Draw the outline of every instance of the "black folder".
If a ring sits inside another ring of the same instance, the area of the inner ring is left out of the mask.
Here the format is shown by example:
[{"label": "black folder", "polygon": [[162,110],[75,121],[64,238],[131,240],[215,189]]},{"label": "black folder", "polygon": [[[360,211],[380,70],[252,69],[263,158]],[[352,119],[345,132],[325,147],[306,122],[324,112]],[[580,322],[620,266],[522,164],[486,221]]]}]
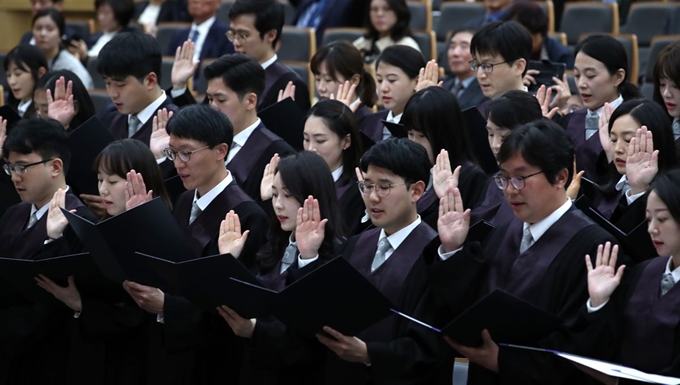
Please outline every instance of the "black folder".
[{"label": "black folder", "polygon": [[169,197],[170,197],[171,202],[175,203],[181,194],[187,191],[179,175],[175,174],[175,175],[164,180],[164,184]]},{"label": "black folder", "polygon": [[151,201],[103,221],[96,225],[76,215],[63,210],[71,226],[92,254],[95,261],[106,277],[118,283],[128,280],[166,290],[172,290],[171,286],[151,268],[134,252],[139,252],[151,255],[160,255],[167,259],[179,261],[193,258],[193,252],[183,232],[161,198],[156,198]]},{"label": "black folder", "polygon": [[477,241],[483,243],[490,234],[496,227],[492,224],[484,220],[480,220],[469,228],[468,235],[466,241],[471,242]]},{"label": "black folder", "polygon": [[530,60],[528,66],[528,70],[538,70],[541,74],[533,76],[537,83],[529,86],[528,91],[535,95],[542,84],[549,88],[550,87],[556,85],[552,78],[555,77],[561,80],[566,70],[566,64],[562,63],[552,62],[548,60],[539,60],[541,61]]},{"label": "black folder", "polygon": [[384,124],[385,128],[387,128],[391,135],[396,138],[406,138],[408,137],[408,133],[405,127],[401,124],[383,120],[382,123]]},{"label": "black folder", "polygon": [[487,175],[492,175],[498,171],[498,166],[497,161],[489,145],[488,138],[488,134],[486,128],[487,122],[476,107],[471,107],[462,112],[464,124],[468,133],[468,137],[479,166],[484,170]]},{"label": "black folder", "polygon": [[38,260],[32,260],[8,258],[0,258],[0,279],[20,293],[28,302],[50,302],[57,301],[54,296],[38,286],[34,278],[41,274],[49,278],[59,285],[64,287],[68,285],[67,278],[73,275],[75,284],[79,291],[104,292],[110,293],[115,290],[112,285],[107,285],[100,272],[88,253],[83,253]]},{"label": "black folder", "polygon": [[289,97],[258,112],[258,116],[267,128],[287,142],[297,151],[303,150],[303,134],[305,117],[300,109],[294,101]]},{"label": "black folder", "polygon": [[[174,262],[153,256],[139,253],[140,258],[144,258],[148,264],[183,295],[198,307],[208,310],[213,310],[222,305],[226,305],[234,310],[244,318],[252,318],[269,315],[273,299],[276,292],[264,288],[245,266],[230,254],[219,255],[199,258],[181,262]],[[255,289],[245,286],[245,285],[255,285]]]},{"label": "black folder", "polygon": [[522,344],[531,343],[549,335],[560,327],[563,322],[555,316],[523,300],[505,292],[497,289],[480,300],[462,313],[442,330],[442,333],[448,336],[453,340],[467,346],[480,346],[482,342],[481,336],[482,330],[487,329],[494,341],[503,343]]},{"label": "black folder", "polygon": [[93,116],[69,133],[69,146],[72,154],[71,161],[67,176],[67,183],[74,189],[77,194],[84,194],[99,195],[98,186],[97,172],[94,168],[94,161],[100,152],[115,139],[96,116]]}]

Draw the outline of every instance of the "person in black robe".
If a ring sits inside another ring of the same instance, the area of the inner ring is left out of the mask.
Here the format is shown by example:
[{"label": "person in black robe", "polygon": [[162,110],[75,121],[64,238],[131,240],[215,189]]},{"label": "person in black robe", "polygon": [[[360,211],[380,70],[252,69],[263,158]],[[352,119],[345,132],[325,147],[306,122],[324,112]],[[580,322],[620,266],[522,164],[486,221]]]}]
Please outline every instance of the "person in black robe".
[{"label": "person in black robe", "polygon": [[461,111],[455,96],[441,87],[429,87],[420,90],[412,96],[406,105],[401,122],[407,131],[409,139],[421,144],[426,150],[432,167],[429,180],[424,194],[418,202],[417,206],[419,214],[427,224],[436,229],[438,214],[439,200],[446,190],[450,178],[456,179],[456,183],[462,195],[467,208],[472,207],[471,203],[476,202],[485,182],[486,176],[482,170],[476,165],[476,159],[468,135],[468,128],[464,125]]},{"label": "person in black robe", "polygon": [[[506,137],[498,156],[501,172],[496,178],[513,210],[515,219],[495,229],[483,246],[478,242],[465,243],[469,222],[469,212],[463,210],[458,190],[449,187],[439,221],[439,235],[441,246],[427,255],[426,262],[430,267],[430,282],[434,302],[439,306],[440,325],[450,321],[475,302],[496,289],[501,289],[569,322],[574,320],[587,297],[586,273],[581,259],[587,254],[594,256],[598,246],[606,242],[614,242],[614,238],[573,206],[565,191],[571,180],[574,151],[568,136],[561,128],[551,121],[538,121],[518,127]],[[522,351],[497,345],[487,332],[482,332],[483,346],[470,348],[449,340],[456,351],[471,360],[468,384],[520,383],[542,383],[561,384],[588,383],[590,379],[567,361],[544,353]],[[576,350],[574,342],[558,332],[527,344],[568,352]]]},{"label": "person in black robe", "polygon": [[[207,106],[198,105],[186,107],[169,120],[166,129],[170,137],[169,146],[165,153],[174,163],[187,191],[180,196],[174,207],[174,217],[183,229],[193,250],[193,255],[180,256],[187,259],[218,254],[219,225],[229,211],[234,211],[239,217],[244,229],[251,232],[245,244],[242,262],[247,268],[255,262],[246,256],[252,256],[263,241],[266,216],[260,207],[242,191],[223,163],[232,142],[232,125],[225,115]],[[228,328],[223,327],[223,322],[217,314],[202,311],[185,298],[164,293],[158,289],[127,281],[124,286],[138,305],[153,315],[148,325],[149,361],[147,371],[147,382],[151,384],[211,384],[224,380],[226,374],[231,381],[238,382],[243,345]],[[201,127],[194,124],[198,121],[202,122]]]},{"label": "person in black robe", "polygon": [[680,99],[675,91],[676,85],[680,83],[680,76],[674,71],[678,64],[678,59],[676,54],[680,48],[680,44],[677,41],[665,47],[659,54],[654,65],[654,72],[653,81],[654,85],[653,100],[662,107],[667,114],[670,121],[672,121],[677,156],[680,157],[680,109],[676,107],[680,104]]},{"label": "person in black robe", "polygon": [[[3,147],[4,172],[10,174],[22,202],[9,208],[0,219],[0,255],[4,257],[37,260],[79,252],[77,245],[49,241],[46,225],[49,204],[56,192],[62,191],[64,207],[86,218],[94,219],[93,215],[76,196],[68,193],[69,189],[65,181],[65,175],[69,165],[70,155],[67,136],[63,127],[54,120],[29,119],[19,122],[5,140]],[[65,326],[70,315],[67,308],[53,304],[29,303],[17,296],[11,295],[12,291],[3,284],[3,295],[0,299],[0,339],[2,347],[0,351],[0,383],[15,384],[65,384],[68,355],[62,352],[68,347],[69,337]]]}]

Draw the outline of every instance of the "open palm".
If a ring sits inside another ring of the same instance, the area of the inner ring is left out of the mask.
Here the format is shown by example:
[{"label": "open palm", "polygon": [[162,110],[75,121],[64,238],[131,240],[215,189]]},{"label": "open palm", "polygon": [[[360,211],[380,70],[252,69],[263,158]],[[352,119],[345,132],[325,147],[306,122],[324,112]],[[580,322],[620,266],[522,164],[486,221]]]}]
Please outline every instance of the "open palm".
[{"label": "open palm", "polygon": [[321,220],[318,200],[315,199],[311,196],[309,196],[298,211],[295,238],[301,259],[310,259],[317,255],[322,243],[324,239],[324,232],[327,219]]},{"label": "open palm", "polygon": [[464,210],[459,189],[450,185],[445,196],[440,200],[439,211],[439,216],[437,224],[439,236],[442,243],[442,247],[446,253],[460,248],[463,244],[467,236],[469,230],[470,210]]},{"label": "open palm", "polygon": [[227,213],[225,219],[221,222],[218,240],[218,249],[221,254],[230,254],[236,258],[239,257],[243,249],[248,236],[249,230],[242,234],[240,221],[238,215],[232,210]]},{"label": "open palm", "polygon": [[636,194],[643,191],[647,188],[658,172],[658,150],[653,150],[653,140],[652,133],[644,126],[637,131],[635,138],[631,139],[628,150],[628,155],[626,163],[626,175],[631,187],[631,193]]},{"label": "open palm", "polygon": [[617,271],[616,266],[618,251],[618,245],[611,246],[610,241],[605,244],[598,247],[595,266],[592,265],[591,257],[586,255],[585,260],[588,273],[588,289],[591,301],[591,306],[596,307],[606,302],[611,296],[620,283],[626,265],[622,265]]}]

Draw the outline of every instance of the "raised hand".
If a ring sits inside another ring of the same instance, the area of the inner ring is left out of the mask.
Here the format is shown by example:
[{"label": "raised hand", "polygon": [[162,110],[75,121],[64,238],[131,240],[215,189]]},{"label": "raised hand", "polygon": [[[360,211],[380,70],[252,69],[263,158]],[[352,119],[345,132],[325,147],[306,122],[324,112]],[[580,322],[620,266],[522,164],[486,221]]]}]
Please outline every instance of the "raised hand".
[{"label": "raised hand", "polygon": [[60,209],[65,207],[65,198],[66,192],[62,189],[58,189],[53,196],[52,201],[51,199],[47,217],[46,228],[48,237],[52,239],[62,238],[64,230],[68,224],[68,221]]},{"label": "raised hand", "polygon": [[100,218],[104,218],[107,214],[106,206],[104,204],[104,200],[98,195],[81,194],[79,197],[83,203],[87,206]]},{"label": "raised hand", "polygon": [[625,265],[621,265],[617,271],[616,266],[618,251],[618,245],[611,246],[611,242],[607,242],[603,245],[599,245],[597,251],[595,266],[593,267],[590,255],[585,255],[585,259],[588,275],[588,289],[590,297],[590,303],[592,307],[597,307],[607,302],[615,290],[619,285],[625,269]]},{"label": "raised hand", "polygon": [[0,156],[2,156],[2,151],[6,137],[7,127],[7,120],[3,118],[0,115]]},{"label": "raised hand", "polygon": [[459,175],[461,167],[459,165],[452,173],[448,153],[447,151],[442,149],[435,162],[433,173],[433,187],[438,197],[441,198],[445,196],[450,183],[452,183],[454,188],[458,186]]},{"label": "raised hand", "polygon": [[556,84],[550,87],[555,93],[555,97],[549,105],[554,108],[556,107],[560,109],[560,110],[567,104],[568,100],[571,96],[571,92],[569,86],[568,79],[566,74],[564,74],[562,79],[555,77],[551,78]]},{"label": "raised hand", "polygon": [[37,285],[53,295],[57,299],[76,312],[82,312],[82,304],[81,297],[78,290],[75,285],[73,276],[68,277],[68,287],[61,287],[45,276],[41,274],[35,278]]},{"label": "raised hand", "polygon": [[556,107],[552,108],[551,105],[552,89],[545,86],[546,85],[541,85],[536,93],[536,97],[538,101],[541,106],[542,113],[544,117],[548,119],[552,119],[558,111],[560,109]]},{"label": "raised hand", "polygon": [[434,60],[432,60],[427,63],[425,68],[421,68],[419,73],[418,80],[415,89],[416,93],[417,92],[423,89],[433,86],[442,86],[443,82],[439,81],[439,68],[437,62]]},{"label": "raised hand", "polygon": [[238,214],[235,214],[233,210],[232,210],[227,213],[225,218],[220,225],[220,230],[218,240],[218,247],[220,254],[230,254],[235,258],[239,258],[240,255],[243,249],[249,233],[249,229],[241,234],[241,226]]},{"label": "raised hand", "polygon": [[439,218],[437,223],[439,236],[442,243],[443,252],[447,253],[456,250],[462,246],[467,236],[469,230],[470,214],[470,210],[464,210],[462,200],[459,189],[454,187],[451,181],[444,197],[440,199],[439,212]]},{"label": "raised hand", "polygon": [[160,159],[165,156],[163,152],[169,145],[169,136],[166,130],[166,127],[169,120],[173,115],[173,112],[163,108],[157,112],[156,116],[154,116],[152,126],[152,133],[150,137],[150,141],[149,146],[156,159]]},{"label": "raised hand", "polygon": [[626,162],[626,175],[631,188],[631,196],[645,191],[658,172],[658,157],[659,151],[653,149],[653,141],[652,132],[647,130],[646,126],[642,126],[637,132],[635,138],[632,138],[628,148],[628,156]]},{"label": "raised hand", "polygon": [[599,118],[599,128],[598,133],[601,145],[609,163],[611,164],[613,155],[611,151],[611,141],[609,131],[609,121],[613,112],[616,109],[608,103],[604,103],[603,110]]},{"label": "raised hand", "polygon": [[566,194],[570,199],[574,200],[578,198],[578,194],[580,190],[581,182],[582,177],[585,171],[577,172],[576,160],[574,158],[573,167],[573,176],[572,180],[567,189]]},{"label": "raised hand", "polygon": [[180,90],[186,88],[188,80],[193,76],[200,62],[194,60],[195,45],[191,40],[186,40],[181,47],[177,47],[175,56],[175,60],[171,72],[171,80],[174,90]]},{"label": "raised hand", "polygon": [[274,154],[269,163],[266,165],[261,183],[260,190],[261,198],[263,202],[272,198],[272,187],[275,174],[278,164],[280,158],[278,154]]},{"label": "raised hand", "polygon": [[523,82],[524,86],[529,87],[530,87],[537,84],[537,83],[534,77],[540,75],[540,71],[535,69],[529,69],[523,78]]},{"label": "raised hand", "polygon": [[242,317],[236,312],[230,308],[225,305],[217,308],[218,313],[222,316],[234,333],[236,335],[243,338],[251,338],[255,328],[256,323],[256,319],[246,319]]},{"label": "raised hand", "polygon": [[66,84],[65,79],[62,75],[55,83],[55,94],[53,99],[53,97],[50,89],[46,89],[46,95],[48,106],[48,117],[55,120],[59,121],[65,128],[69,127],[70,123],[76,114],[72,90],[72,81],[70,81]]},{"label": "raised hand", "polygon": [[284,90],[279,90],[277,102],[279,102],[285,99],[290,97],[291,99],[295,100],[295,95],[296,87],[292,81],[289,81],[286,86]]},{"label": "raised hand", "polygon": [[130,210],[144,203],[151,201],[153,198],[153,190],[148,190],[147,192],[142,174],[137,173],[134,169],[126,174],[127,180],[125,187],[126,210]]},{"label": "raised hand", "polygon": [[344,84],[340,84],[338,88],[338,92],[337,96],[333,94],[329,95],[331,100],[337,100],[341,102],[351,109],[355,113],[361,103],[355,103],[356,99],[356,92],[357,84],[353,84],[348,81],[345,81]]},{"label": "raised hand", "polygon": [[364,179],[363,173],[359,167],[355,167],[355,171],[356,177],[358,182],[362,182]]},{"label": "raised hand", "polygon": [[298,210],[295,234],[295,238],[301,259],[310,259],[317,256],[325,235],[324,230],[328,219],[321,219],[318,200],[315,199],[310,195],[304,202],[302,207]]}]

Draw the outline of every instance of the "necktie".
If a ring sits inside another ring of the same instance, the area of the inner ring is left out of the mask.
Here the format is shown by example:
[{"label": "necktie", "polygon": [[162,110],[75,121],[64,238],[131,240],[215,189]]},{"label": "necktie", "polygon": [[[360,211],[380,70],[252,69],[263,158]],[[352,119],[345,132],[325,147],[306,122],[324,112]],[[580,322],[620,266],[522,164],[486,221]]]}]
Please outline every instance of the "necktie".
[{"label": "necktie", "polygon": [[520,253],[523,253],[534,244],[534,240],[530,231],[529,227],[527,227],[524,231],[520,246],[520,250],[519,248]]},{"label": "necktie", "polygon": [[464,88],[462,81],[458,81],[451,90],[451,91],[454,95],[458,97],[461,92]]},{"label": "necktie", "polygon": [[586,122],[585,139],[587,140],[599,131],[599,114],[589,111],[586,118]]},{"label": "necktie", "polygon": [[200,207],[198,206],[197,201],[194,201],[192,205],[192,208],[190,213],[189,224],[192,224],[199,215],[200,215],[201,211]]},{"label": "necktie", "polygon": [[385,262],[387,253],[391,248],[391,246],[387,239],[388,238],[383,238],[379,241],[377,249],[371,268],[371,272],[375,271],[378,268]]},{"label": "necktie", "polygon": [[37,210],[30,215],[28,223],[26,229],[30,229],[31,227],[35,225],[35,224],[38,220],[37,215]]},{"label": "necktie", "polygon": [[191,35],[190,40],[194,43],[196,43],[199,35],[199,31],[197,29],[193,29]]},{"label": "necktie", "polygon": [[139,119],[136,115],[129,115],[128,122],[128,138],[131,138],[139,129],[141,125],[141,121]]},{"label": "necktie", "polygon": [[282,274],[284,272],[294,263],[297,256],[297,250],[296,243],[291,242],[286,248],[282,260],[280,273]]},{"label": "necktie", "polygon": [[675,284],[675,282],[673,277],[671,273],[665,273],[662,278],[660,286],[661,290],[661,296],[665,295]]},{"label": "necktie", "polygon": [[674,139],[677,140],[680,138],[680,120],[677,118],[675,118],[672,125],[673,135],[674,133]]}]

